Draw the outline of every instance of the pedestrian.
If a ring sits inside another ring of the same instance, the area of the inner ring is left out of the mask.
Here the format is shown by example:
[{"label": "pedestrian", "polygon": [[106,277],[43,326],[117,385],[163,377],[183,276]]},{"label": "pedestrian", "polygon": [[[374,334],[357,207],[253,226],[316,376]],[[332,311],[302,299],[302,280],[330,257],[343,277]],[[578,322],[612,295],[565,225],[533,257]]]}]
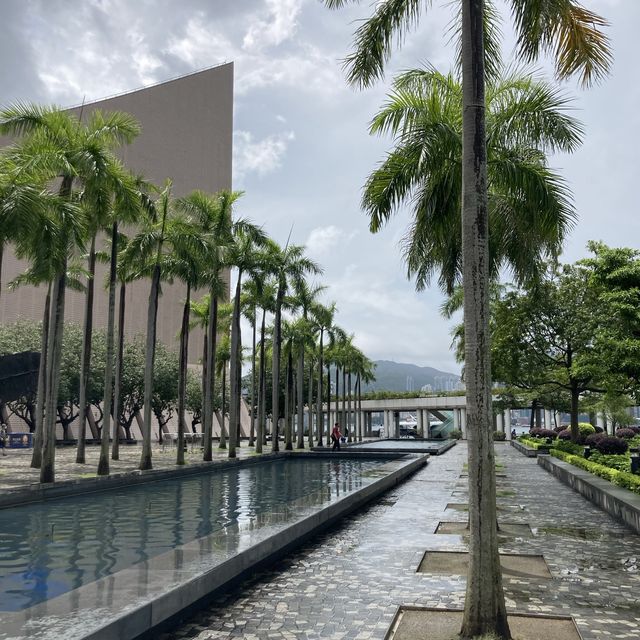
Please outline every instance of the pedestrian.
[{"label": "pedestrian", "polygon": [[7,425],[3,422],[0,426],[0,447],[2,450],[2,455],[5,456],[7,455],[6,450],[6,446],[8,438],[8,432]]},{"label": "pedestrian", "polygon": [[338,422],[337,424],[336,422],[331,433],[331,437],[333,444],[332,451],[340,450],[340,440],[342,436]]}]

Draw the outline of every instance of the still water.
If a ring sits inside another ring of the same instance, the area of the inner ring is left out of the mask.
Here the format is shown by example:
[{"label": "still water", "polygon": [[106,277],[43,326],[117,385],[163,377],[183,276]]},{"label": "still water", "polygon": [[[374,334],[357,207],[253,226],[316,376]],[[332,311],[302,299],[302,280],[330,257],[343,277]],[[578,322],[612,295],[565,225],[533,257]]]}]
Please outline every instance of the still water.
[{"label": "still water", "polygon": [[[178,479],[160,481],[131,487],[0,510],[0,611],[19,611],[203,537],[231,528],[235,531],[258,528],[295,519],[307,510],[363,487],[376,479],[373,469],[386,460],[305,458],[284,459]],[[237,544],[237,537],[229,537],[229,545]]]}]

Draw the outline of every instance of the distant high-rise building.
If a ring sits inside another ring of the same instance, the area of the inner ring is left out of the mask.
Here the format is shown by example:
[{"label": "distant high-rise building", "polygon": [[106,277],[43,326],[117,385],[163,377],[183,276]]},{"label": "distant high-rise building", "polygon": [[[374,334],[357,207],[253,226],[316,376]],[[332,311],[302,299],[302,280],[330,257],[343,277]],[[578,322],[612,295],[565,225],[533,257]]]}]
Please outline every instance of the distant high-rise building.
[{"label": "distant high-rise building", "polygon": [[[173,195],[179,197],[197,189],[211,193],[232,188],[233,73],[232,62],[155,85],[84,105],[82,109],[85,115],[92,110],[123,111],[132,115],[141,122],[142,132],[133,143],[120,149],[118,153],[127,167],[160,186],[169,177],[173,182]],[[46,292],[44,288],[24,287],[11,292],[6,285],[25,269],[26,263],[18,260],[9,249],[5,254],[2,275],[2,303],[0,307],[0,324],[12,323],[21,317],[39,321],[42,317]],[[157,334],[159,340],[170,346],[175,346],[180,327],[184,290],[180,283],[164,283],[158,311]],[[149,280],[132,283],[127,290],[125,327],[129,336],[145,332]],[[97,268],[94,322],[96,327],[106,327],[107,313],[107,297],[102,287],[107,267],[102,265]],[[64,317],[67,321],[81,323],[84,315],[84,294],[68,290]],[[189,360],[196,363],[202,352],[202,331],[195,331],[190,342]],[[0,147],[10,143],[11,139],[0,137]],[[80,106],[70,110],[79,114]]]}]

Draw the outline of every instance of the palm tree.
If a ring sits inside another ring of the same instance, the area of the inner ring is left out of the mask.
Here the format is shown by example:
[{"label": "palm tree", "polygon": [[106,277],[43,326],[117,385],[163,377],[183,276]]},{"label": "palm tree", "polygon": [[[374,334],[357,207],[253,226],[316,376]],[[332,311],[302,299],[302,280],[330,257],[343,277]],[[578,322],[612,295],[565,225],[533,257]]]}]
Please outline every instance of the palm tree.
[{"label": "palm tree", "polygon": [[[462,86],[452,75],[445,76],[432,69],[416,69],[398,76],[388,100],[372,121],[370,131],[377,134],[392,133],[395,147],[367,180],[362,205],[370,217],[370,230],[376,233],[402,205],[412,206],[414,218],[404,241],[404,253],[409,275],[415,278],[419,290],[428,285],[434,271],[440,270],[439,283],[450,294],[461,276],[462,237],[460,219],[462,188]],[[495,279],[503,266],[508,265],[519,283],[532,280],[543,271],[548,259],[557,256],[567,231],[575,217],[566,186],[561,177],[548,168],[545,151],[572,151],[579,145],[582,131],[580,124],[565,113],[569,102],[558,90],[543,80],[514,71],[507,76],[488,83],[486,119],[487,127],[490,274]]]},{"label": "palm tree", "polygon": [[[488,323],[488,286],[490,275],[487,187],[487,164],[485,118],[485,57],[491,70],[492,37],[491,12],[486,9],[483,0],[462,0],[461,56],[463,78],[462,225],[466,364],[467,372],[467,419],[469,438],[469,486],[470,562],[461,635],[464,639],[492,632],[501,638],[510,638],[502,587],[497,538]],[[561,79],[579,73],[584,84],[589,84],[607,72],[611,58],[607,39],[599,29],[606,21],[571,0],[540,2],[536,0],[511,0],[521,57],[528,61],[536,59],[541,51],[555,52],[556,72]],[[359,27],[356,33],[355,51],[347,60],[347,76],[352,84],[368,86],[381,77],[395,41],[403,36],[418,20],[422,4],[421,0],[385,0],[376,4],[373,16]],[[328,7],[344,6],[350,0],[324,0]]]},{"label": "palm tree", "polygon": [[272,413],[274,426],[272,440],[272,448],[275,453],[279,450],[278,437],[281,345],[282,339],[281,329],[283,301],[288,289],[294,282],[298,282],[307,274],[321,274],[321,269],[315,262],[304,256],[304,247],[296,245],[289,245],[281,248],[271,239],[268,243],[268,251],[271,257],[273,268],[273,274],[277,284],[275,307],[273,348],[272,363]]},{"label": "palm tree", "polygon": [[143,441],[139,470],[152,469],[151,434],[152,401],[153,393],[153,375],[156,341],[157,312],[164,254],[168,233],[168,227],[172,224],[174,215],[174,205],[171,195],[172,182],[168,181],[145,217],[137,233],[130,241],[126,248],[123,258],[125,265],[139,264],[151,272],[151,283],[147,313],[144,386]]},{"label": "palm tree", "polygon": [[[323,285],[310,285],[304,278],[294,283],[294,293],[292,300],[294,305],[305,321],[309,320],[310,315],[313,315],[314,310],[318,304],[318,297],[327,287]],[[309,430],[309,442],[313,443],[312,390],[312,375],[309,376],[309,396],[310,400],[308,404]],[[298,376],[302,376],[304,369],[305,351],[310,349],[300,349],[298,352]],[[303,425],[304,410],[300,387],[299,391],[298,400],[299,424]],[[298,432],[298,448],[304,448],[303,437],[303,427]],[[320,425],[316,428],[321,429]],[[321,398],[321,394],[317,397]]]},{"label": "palm tree", "polygon": [[218,319],[218,302],[227,297],[228,285],[222,276],[224,267],[224,252],[232,241],[232,210],[235,202],[243,193],[223,190],[213,196],[199,191],[194,192],[181,202],[181,208],[199,222],[202,232],[208,235],[209,241],[207,253],[207,260],[208,267],[203,274],[203,279],[209,289],[209,315],[206,323],[207,333],[205,340],[207,345],[206,356],[203,365],[203,429],[204,437],[203,460],[212,461],[213,394],[216,371],[216,346]]},{"label": "palm tree", "polygon": [[[277,290],[276,282],[267,279],[262,287],[259,299],[259,305],[262,311],[259,345],[258,399],[256,446],[256,453],[262,453],[265,442],[266,434],[266,401],[267,397],[266,388],[266,317],[267,313],[274,313]],[[263,261],[262,265],[264,269],[265,264]],[[265,252],[262,253],[264,258]]]},{"label": "palm tree", "polygon": [[[323,399],[323,371],[324,339],[327,335],[332,342],[334,337],[333,333],[334,319],[336,312],[336,304],[332,303],[327,306],[316,304],[312,307],[312,316],[316,330],[318,334],[317,391],[316,408],[316,426],[318,437],[318,446],[323,446],[323,431],[324,421],[322,409]],[[329,380],[327,400],[327,409],[329,416],[331,399],[330,392],[330,382]],[[327,443],[329,443],[330,417],[327,420]],[[312,446],[312,436],[310,427],[309,439],[310,447]],[[328,368],[328,375],[330,376]]]},{"label": "palm tree", "polygon": [[259,258],[258,249],[266,242],[266,236],[260,228],[245,220],[239,220],[232,223],[232,232],[233,242],[229,244],[226,253],[226,265],[237,268],[237,276],[231,324],[230,392],[230,430],[229,453],[230,458],[236,457],[236,444],[239,444],[240,425],[241,389],[241,357],[242,353],[241,332],[241,302],[242,280],[244,274],[254,272],[259,266]]},{"label": "palm tree", "polygon": [[[180,333],[179,360],[178,400],[178,420],[177,465],[184,465],[184,436],[186,429],[186,398],[191,299],[191,292],[202,284],[207,256],[210,243],[207,235],[202,235],[200,227],[192,218],[187,216],[178,221],[174,220],[169,230],[168,239],[171,245],[172,251],[166,258],[165,264],[168,274],[181,280],[186,286],[186,291]],[[176,203],[176,208],[180,210],[181,202],[179,199]]]}]

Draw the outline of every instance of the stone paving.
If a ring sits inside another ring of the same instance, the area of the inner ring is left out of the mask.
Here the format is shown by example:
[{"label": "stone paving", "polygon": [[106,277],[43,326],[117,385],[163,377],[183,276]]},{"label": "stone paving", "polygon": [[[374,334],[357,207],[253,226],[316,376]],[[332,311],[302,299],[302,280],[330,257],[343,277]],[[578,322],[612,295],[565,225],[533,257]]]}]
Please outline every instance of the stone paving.
[{"label": "stone paving", "polygon": [[[32,449],[7,449],[7,456],[0,455],[0,490],[17,489],[39,482],[40,470],[30,468]],[[95,477],[99,458],[100,448],[95,445],[86,445],[86,464],[75,464],[76,447],[58,447],[56,451],[55,474],[58,481]],[[141,445],[120,445],[120,461],[109,460],[111,474],[132,472],[137,471],[141,455]],[[164,446],[154,443],[152,451],[152,461],[154,469],[176,469],[176,447],[168,444]],[[189,445],[185,454],[186,465],[202,463],[202,453],[198,446],[193,447]],[[244,440],[241,447],[236,449],[237,457],[256,456],[254,447],[249,447]],[[228,449],[219,449],[214,441],[213,454],[214,461],[228,458]],[[264,453],[271,453],[271,442],[263,448]],[[285,445],[281,443],[281,451]]]},{"label": "stone paving", "polygon": [[[311,638],[368,640],[383,639],[398,605],[462,608],[464,599],[465,577],[416,573],[425,550],[467,550],[461,535],[433,534],[439,521],[465,521],[464,507],[447,508],[447,503],[460,504],[466,502],[466,479],[460,477],[467,450],[462,443],[442,456],[431,458],[428,466],[403,484],[294,553],[269,570],[259,574],[158,637],[162,640],[241,638],[249,640]],[[554,579],[504,577],[507,606],[510,611],[573,615],[584,640],[640,637],[640,537],[566,487],[542,469],[507,445],[497,445],[498,459],[506,466],[498,485],[501,521],[531,525],[531,536],[504,538],[500,551],[544,555]]]}]

